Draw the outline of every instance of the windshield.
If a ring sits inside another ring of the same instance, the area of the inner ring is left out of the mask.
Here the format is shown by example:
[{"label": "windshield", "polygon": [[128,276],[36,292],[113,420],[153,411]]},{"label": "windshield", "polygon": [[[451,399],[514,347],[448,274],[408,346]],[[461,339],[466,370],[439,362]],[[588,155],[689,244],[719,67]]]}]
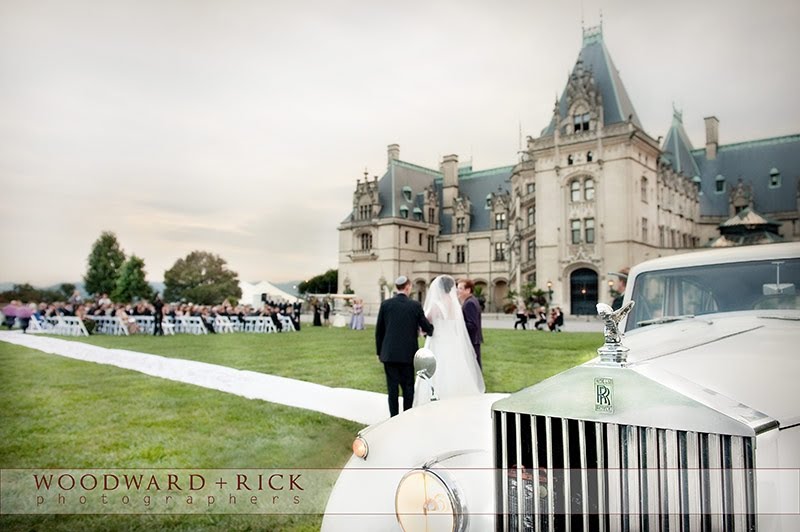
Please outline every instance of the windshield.
[{"label": "windshield", "polygon": [[627,319],[626,331],[649,324],[712,313],[760,309],[800,309],[800,258],[719,264],[645,272],[636,277],[631,297],[636,303]]}]

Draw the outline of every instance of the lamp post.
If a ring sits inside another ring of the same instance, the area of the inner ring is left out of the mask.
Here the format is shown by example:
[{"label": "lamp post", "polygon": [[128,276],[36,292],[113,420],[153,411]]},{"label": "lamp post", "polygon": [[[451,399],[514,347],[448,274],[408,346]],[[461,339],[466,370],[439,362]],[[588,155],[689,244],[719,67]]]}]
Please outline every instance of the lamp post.
[{"label": "lamp post", "polygon": [[549,305],[552,305],[553,288],[552,290],[553,283],[549,280],[547,281],[548,295],[548,301]]}]

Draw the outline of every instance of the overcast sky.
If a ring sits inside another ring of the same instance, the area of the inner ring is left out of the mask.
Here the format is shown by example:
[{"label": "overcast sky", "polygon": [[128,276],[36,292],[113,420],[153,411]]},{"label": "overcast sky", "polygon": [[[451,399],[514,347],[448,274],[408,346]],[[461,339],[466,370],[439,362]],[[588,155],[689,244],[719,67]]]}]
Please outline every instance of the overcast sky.
[{"label": "overcast sky", "polygon": [[718,116],[722,144],[800,132],[800,109],[796,94],[800,81],[800,1],[763,1],[433,0],[293,0],[128,0],[0,0],[0,280],[41,284],[82,280],[91,246],[103,230],[115,231],[125,252],[145,259],[149,280],[162,281],[164,270],[194,249],[219,253],[244,281],[305,279],[337,265],[338,225],[350,211],[356,179],[385,171],[387,144],[400,143],[401,159],[437,169],[442,156],[454,152],[480,170],[515,163],[520,134],[536,136],[546,125],[580,49],[582,12],[586,27],[598,24],[602,13],[604,39],[646,131],[655,138],[666,133],[671,121],[673,101],[683,112],[685,126],[695,147],[704,145],[703,116]]}]

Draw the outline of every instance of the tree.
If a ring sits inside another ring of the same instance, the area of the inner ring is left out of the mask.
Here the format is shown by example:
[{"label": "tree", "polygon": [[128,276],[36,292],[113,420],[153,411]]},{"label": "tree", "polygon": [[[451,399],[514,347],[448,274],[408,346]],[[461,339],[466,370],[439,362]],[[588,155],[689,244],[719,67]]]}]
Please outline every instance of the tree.
[{"label": "tree", "polygon": [[72,283],[63,283],[59,285],[58,291],[62,297],[63,300],[66,301],[72,296],[76,288],[76,286]]},{"label": "tree", "polygon": [[334,269],[330,269],[324,273],[316,276],[307,281],[301,282],[298,287],[298,291],[302,294],[311,293],[335,293],[338,288],[338,270]]},{"label": "tree", "polygon": [[119,271],[125,260],[125,255],[118,242],[116,236],[113,232],[105,231],[94,243],[88,259],[88,269],[84,279],[86,292],[90,294],[112,293],[116,286]]},{"label": "tree", "polygon": [[0,303],[6,303],[12,300],[19,300],[25,303],[34,302],[46,302],[48,303],[63,300],[60,293],[56,291],[44,289],[38,289],[27,283],[13,285],[12,290],[6,291],[0,293]]},{"label": "tree", "polygon": [[226,298],[238,299],[242,296],[237,273],[226,268],[226,261],[217,255],[203,251],[193,251],[183,259],[178,259],[171,269],[165,271],[164,278],[165,287],[164,299],[168,301],[188,301],[199,304],[214,305],[222,303]]},{"label": "tree", "polygon": [[152,299],[153,295],[153,291],[146,279],[145,265],[144,260],[135,255],[131,255],[129,259],[125,261],[120,270],[115,288],[111,294],[111,299],[116,302],[129,302],[139,299]]}]

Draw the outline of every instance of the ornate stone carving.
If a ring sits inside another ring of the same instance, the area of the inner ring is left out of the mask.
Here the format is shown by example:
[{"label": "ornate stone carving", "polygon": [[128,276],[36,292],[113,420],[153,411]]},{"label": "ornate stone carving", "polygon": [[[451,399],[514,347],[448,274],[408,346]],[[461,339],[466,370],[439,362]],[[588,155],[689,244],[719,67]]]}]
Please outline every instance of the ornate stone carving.
[{"label": "ornate stone carving", "polygon": [[563,265],[567,265],[579,262],[588,263],[595,265],[599,267],[601,263],[601,258],[596,255],[595,246],[592,244],[579,244],[577,245],[569,245],[567,255],[559,261]]},{"label": "ornate stone carving", "polygon": [[752,187],[749,183],[747,184],[744,183],[740,177],[737,183],[730,192],[730,209],[732,213],[735,213],[737,208],[741,208],[748,207],[752,208],[754,199]]}]

